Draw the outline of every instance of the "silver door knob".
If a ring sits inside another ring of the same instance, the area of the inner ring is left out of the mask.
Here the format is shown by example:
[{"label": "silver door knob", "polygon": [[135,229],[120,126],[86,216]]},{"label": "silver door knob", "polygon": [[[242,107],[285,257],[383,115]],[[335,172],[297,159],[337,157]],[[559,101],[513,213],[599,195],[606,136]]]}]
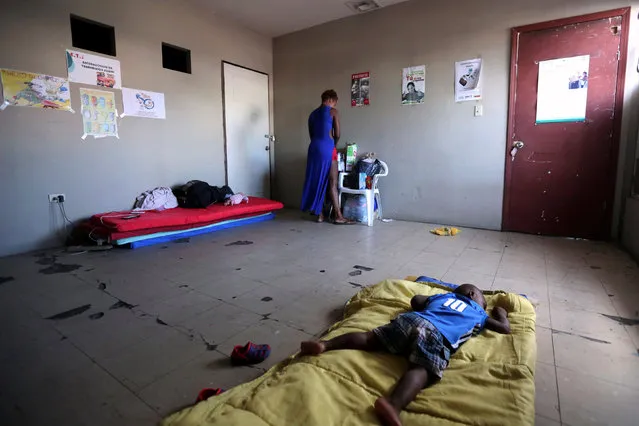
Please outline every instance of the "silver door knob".
[{"label": "silver door knob", "polygon": [[518,149],[522,149],[524,146],[525,145],[523,141],[514,141],[512,146]]},{"label": "silver door knob", "polygon": [[273,135],[267,135],[269,134],[263,136],[268,139],[269,139],[270,142],[275,142],[275,136]]}]

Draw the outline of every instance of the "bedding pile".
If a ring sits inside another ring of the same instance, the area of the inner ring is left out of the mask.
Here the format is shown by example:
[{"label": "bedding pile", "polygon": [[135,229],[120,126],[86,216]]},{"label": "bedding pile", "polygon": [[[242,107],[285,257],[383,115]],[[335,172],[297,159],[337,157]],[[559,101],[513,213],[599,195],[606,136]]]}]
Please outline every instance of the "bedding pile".
[{"label": "bedding pile", "polygon": [[[315,357],[293,356],[273,367],[261,377],[171,415],[163,421],[162,426],[223,426],[348,425],[380,425],[372,409],[375,400],[382,395],[388,394],[407,367],[407,361],[401,357],[383,353],[373,353],[351,350],[328,352]],[[534,376],[536,357],[535,310],[528,300],[518,295],[498,292],[484,292],[490,312],[494,306],[503,306],[508,312],[512,334],[502,335],[487,330],[465,344],[454,354],[441,382],[424,390],[400,415],[404,425],[432,425],[447,426],[470,425],[534,425]],[[325,340],[345,333],[370,330],[388,322],[402,312],[409,310],[411,297],[417,294],[432,295],[449,291],[446,287],[431,283],[419,283],[401,280],[388,280],[374,286],[363,289],[346,304],[344,320],[332,326]]]}]

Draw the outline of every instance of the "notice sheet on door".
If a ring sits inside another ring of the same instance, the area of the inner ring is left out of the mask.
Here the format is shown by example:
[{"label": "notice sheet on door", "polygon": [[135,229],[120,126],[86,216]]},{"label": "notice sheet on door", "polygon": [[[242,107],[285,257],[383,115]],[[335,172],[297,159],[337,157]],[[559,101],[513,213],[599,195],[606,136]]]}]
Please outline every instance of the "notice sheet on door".
[{"label": "notice sheet on door", "polygon": [[585,122],[588,86],[589,64],[589,55],[564,58],[539,62],[539,69],[537,102],[536,123],[573,122]]}]

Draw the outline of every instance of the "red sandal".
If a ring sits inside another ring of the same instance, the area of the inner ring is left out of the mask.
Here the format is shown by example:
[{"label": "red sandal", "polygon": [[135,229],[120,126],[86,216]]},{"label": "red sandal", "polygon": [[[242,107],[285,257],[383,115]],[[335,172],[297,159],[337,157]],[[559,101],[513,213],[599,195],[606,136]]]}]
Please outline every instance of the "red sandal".
[{"label": "red sandal", "polygon": [[219,395],[223,393],[225,389],[217,388],[203,388],[199,393],[196,400],[196,403],[207,400],[211,397]]}]

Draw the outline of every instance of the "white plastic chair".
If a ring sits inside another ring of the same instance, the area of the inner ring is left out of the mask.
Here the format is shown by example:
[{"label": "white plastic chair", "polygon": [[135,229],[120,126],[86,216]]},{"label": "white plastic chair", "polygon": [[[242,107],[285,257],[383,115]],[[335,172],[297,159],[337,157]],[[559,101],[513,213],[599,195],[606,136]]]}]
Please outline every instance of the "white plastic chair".
[{"label": "white plastic chair", "polygon": [[388,175],[388,165],[384,162],[380,160],[382,167],[382,172],[373,176],[372,183],[372,189],[355,189],[345,188],[343,185],[344,177],[351,173],[343,172],[339,172],[338,187],[339,195],[338,197],[340,210],[341,209],[342,199],[342,195],[345,194],[363,195],[366,197],[367,213],[367,226],[373,226],[374,218],[374,208],[375,200],[377,201],[378,209],[378,218],[382,220],[382,210],[381,195],[378,186],[378,180],[380,177],[384,177]]}]

